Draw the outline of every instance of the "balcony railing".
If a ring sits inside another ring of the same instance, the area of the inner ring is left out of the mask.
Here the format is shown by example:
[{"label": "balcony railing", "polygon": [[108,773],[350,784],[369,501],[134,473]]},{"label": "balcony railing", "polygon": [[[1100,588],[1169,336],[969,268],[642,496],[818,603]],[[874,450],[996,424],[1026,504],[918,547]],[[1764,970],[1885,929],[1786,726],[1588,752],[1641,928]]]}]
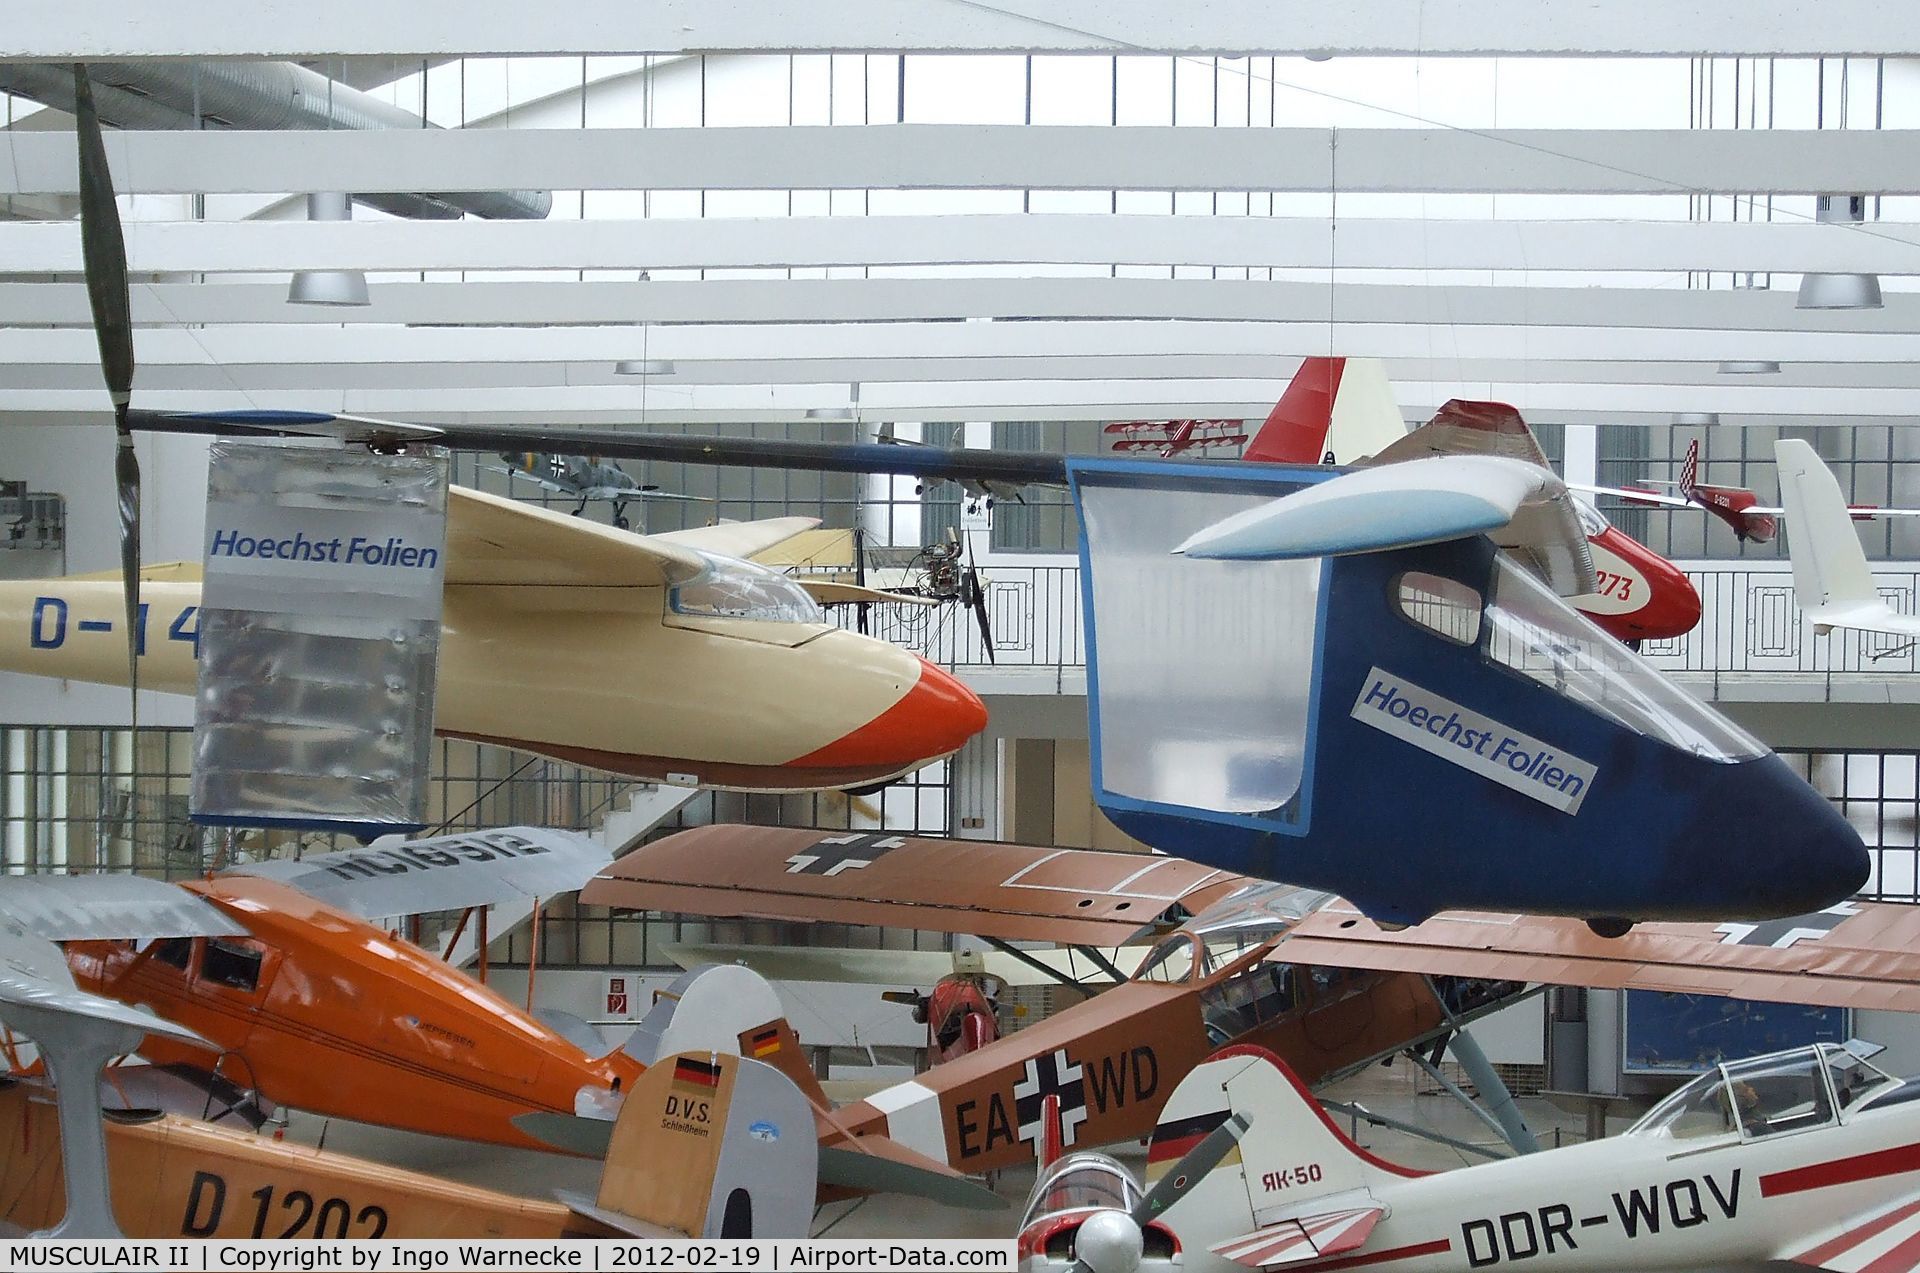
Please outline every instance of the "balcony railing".
[{"label": "balcony railing", "polygon": [[[1656,665],[1713,696],[1771,674],[1782,673],[1821,680],[1816,697],[1857,697],[1878,681],[1911,677],[1920,669],[1914,643],[1892,636],[1843,630],[1816,636],[1797,605],[1787,564],[1737,567],[1694,563],[1687,567],[1704,603],[1701,623],[1684,637],[1648,644],[1642,652]],[[1065,673],[1084,670],[1085,654],[1079,566],[1068,559],[1060,564],[994,564],[982,567],[998,669],[1052,669],[1063,682]],[[984,672],[990,664],[973,616],[954,604],[935,609],[877,606],[868,611],[869,630],[947,667],[968,672]],[[1875,570],[1880,593],[1899,612],[1913,612],[1920,568]],[[837,610],[837,621],[850,628],[856,622],[852,606]]]}]

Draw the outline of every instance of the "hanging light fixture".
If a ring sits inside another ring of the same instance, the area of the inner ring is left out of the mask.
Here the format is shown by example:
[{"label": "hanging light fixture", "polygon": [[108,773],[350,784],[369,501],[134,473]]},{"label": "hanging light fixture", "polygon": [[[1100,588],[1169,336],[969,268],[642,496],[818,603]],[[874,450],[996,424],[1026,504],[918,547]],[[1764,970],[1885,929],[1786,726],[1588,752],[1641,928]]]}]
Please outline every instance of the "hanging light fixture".
[{"label": "hanging light fixture", "polygon": [[666,359],[641,358],[617,360],[614,371],[617,376],[658,376],[675,374],[676,366],[672,360]]},{"label": "hanging light fixture", "polygon": [[1781,370],[1780,362],[1772,360],[1731,360],[1719,362],[1718,373],[1724,375],[1753,375],[1778,374]]},{"label": "hanging light fixture", "polygon": [[840,406],[808,408],[804,414],[806,419],[824,421],[852,421],[858,419],[858,409],[860,398],[860,386],[857,382],[849,385],[849,406]]},{"label": "hanging light fixture", "polygon": [[[1870,273],[1809,273],[1803,275],[1796,300],[1796,309],[1878,309],[1884,305],[1878,276]],[[1816,221],[1820,223],[1850,225],[1863,224],[1865,219],[1865,195],[1820,195],[1816,202]]]},{"label": "hanging light fixture", "polygon": [[1720,418],[1717,412],[1677,412],[1673,415],[1672,422],[1675,426],[1712,427],[1720,424]]},{"label": "hanging light fixture", "polygon": [[[366,306],[371,303],[364,273],[359,270],[304,270],[293,273],[287,298],[291,303],[333,306]],[[310,222],[335,222],[352,220],[349,195],[341,192],[307,194],[307,217]]]}]

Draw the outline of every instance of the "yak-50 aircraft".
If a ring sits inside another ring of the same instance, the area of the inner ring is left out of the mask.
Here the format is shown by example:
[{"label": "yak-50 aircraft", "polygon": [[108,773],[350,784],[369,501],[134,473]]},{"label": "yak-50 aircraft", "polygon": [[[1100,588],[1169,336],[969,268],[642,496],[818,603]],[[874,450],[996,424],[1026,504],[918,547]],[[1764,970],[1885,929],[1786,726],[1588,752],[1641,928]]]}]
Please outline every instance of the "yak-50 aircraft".
[{"label": "yak-50 aircraft", "polygon": [[[847,1128],[872,1130],[965,1172],[986,1171],[1033,1161],[1040,1135],[1042,1098],[1058,1095],[1069,1148],[1145,1137],[1179,1079],[1211,1052],[1229,1043],[1255,1043],[1281,1054],[1311,1083],[1326,1082],[1375,1061],[1458,1033],[1460,1027],[1549,983],[1668,990],[1853,1007],[1920,1010],[1920,910],[1853,902],[1826,913],[1763,925],[1649,924],[1620,939],[1598,938],[1576,920],[1450,912],[1409,931],[1387,932],[1327,893],[1253,881],[1173,857],[894,835],[715,825],[679,832],[626,854],[581,890],[583,903],[741,918],[879,925],[969,935],[1006,955],[1025,955],[1013,942],[1049,941],[1069,945],[1110,979],[1079,984],[1098,995],[837,1112]],[[1124,979],[1106,951],[1143,940],[1154,947]],[[809,951],[811,977],[827,952]]]},{"label": "yak-50 aircraft", "polygon": [[[126,258],[96,111],[84,67],[75,68],[85,271],[120,448],[121,635],[136,684],[143,640],[134,429],[246,436],[319,435],[386,448],[426,445],[482,450],[893,473],[993,487],[1070,482],[1081,527],[1095,799],[1121,829],[1157,848],[1238,872],[1339,891],[1373,917],[1411,924],[1451,906],[1522,910],[1585,917],[1599,932],[1619,933],[1643,920],[1787,916],[1829,905],[1853,894],[1870,870],[1860,838],[1833,808],[1755,739],[1665,679],[1560,600],[1595,591],[1592,558],[1561,480],[1535,465],[1499,456],[1442,456],[1349,473],[1216,461],[1154,461],[721,438],[622,431],[450,425],[443,428],[354,419],[328,412],[165,413],[136,409]],[[641,662],[553,683],[516,665],[499,669],[521,692],[477,697],[512,709],[455,731],[627,772],[666,771],[716,785],[852,786],[894,775],[947,753],[984,724],[979,703],[918,659],[876,676],[863,662],[848,693],[834,650],[886,657],[811,624],[766,622],[733,614],[740,571],[659,537],[603,540],[573,518],[485,553],[477,582],[525,624],[536,664],[609,652],[572,620],[505,606],[554,573],[597,597],[613,583],[640,614],[624,615],[620,635],[636,652],[686,647],[701,628],[766,644],[739,667]],[[595,731],[666,716],[655,696],[669,683],[701,729],[698,749],[665,719],[645,739],[524,739],[552,702],[590,685]],[[1167,651],[1204,643],[1246,652],[1240,659],[1168,661]],[[74,644],[99,643],[115,621],[93,601]],[[0,618],[29,656],[32,610]],[[736,742],[747,719],[751,756],[716,756],[719,738]],[[624,711],[597,687],[631,683],[638,698]],[[442,645],[442,691],[459,677],[451,639]],[[668,618],[669,587],[702,613]],[[1740,845],[1741,870],[1727,870],[1721,845]],[[99,680],[105,657],[72,660]]]},{"label": "yak-50 aircraft", "polygon": [[[1518,1158],[1434,1174],[1406,1169],[1369,1154],[1340,1131],[1281,1058],[1258,1048],[1229,1048],[1194,1070],[1170,1099],[1148,1152],[1149,1199],[1176,1175],[1188,1183],[1157,1212],[1139,1205],[1140,1187],[1115,1186],[1113,1160],[1086,1154],[1063,1160],[1037,1192],[1023,1226],[1023,1268],[1038,1273],[1077,1267],[1096,1273],[1170,1267],[1220,1273],[1243,1269],[1316,1271],[1368,1266],[1422,1273],[1513,1266],[1551,1270],[1810,1268],[1842,1273],[1909,1273],[1920,1266],[1920,1192],[1915,1183],[1914,1144],[1920,1137],[1920,1086],[1877,1069],[1857,1048],[1820,1044],[1718,1065],[1674,1093],[1621,1135]],[[1203,1141],[1233,1122],[1238,1144]],[[1154,1224],[1160,1243],[1148,1254],[1142,1222]],[[1168,1234],[1183,1254],[1177,1265],[1167,1259]],[[1088,1185],[1107,1180],[1110,1198],[1097,1198]]]}]

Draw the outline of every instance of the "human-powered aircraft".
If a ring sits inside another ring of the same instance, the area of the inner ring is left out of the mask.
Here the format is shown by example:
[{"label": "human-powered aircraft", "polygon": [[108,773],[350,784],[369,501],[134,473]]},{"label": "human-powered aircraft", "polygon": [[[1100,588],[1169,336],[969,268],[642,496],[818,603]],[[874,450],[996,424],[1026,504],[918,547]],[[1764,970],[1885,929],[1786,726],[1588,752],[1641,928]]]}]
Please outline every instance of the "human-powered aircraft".
[{"label": "human-powered aircraft", "polygon": [[[1920,1188],[1915,1184],[1914,1145],[1920,1135],[1920,1087],[1882,1071],[1850,1047],[1821,1044],[1718,1065],[1674,1093],[1623,1134],[1519,1158],[1430,1174],[1400,1167],[1364,1151],[1340,1130],[1281,1059],[1258,1048],[1230,1048],[1196,1068],[1169,1101],[1147,1152],[1148,1193],[1172,1171],[1189,1175],[1189,1184],[1150,1221],[1177,1242],[1188,1273],[1376,1267],[1420,1273],[1515,1266],[1546,1270],[1811,1268],[1843,1273],[1909,1273],[1920,1265]],[[1110,1201],[1091,1198],[1083,1184],[1097,1171],[1122,1167],[1089,1154],[1061,1161],[1037,1192],[1023,1227],[1024,1268],[1034,1273],[1128,1273],[1171,1264],[1145,1251],[1137,1185]],[[1246,1128],[1225,1151],[1201,1155],[1197,1141],[1231,1122]],[[1050,1205],[1061,1195],[1083,1203],[1069,1212]]]},{"label": "human-powered aircraft", "polygon": [[[587,904],[737,918],[889,926],[965,935],[1094,996],[837,1112],[847,1128],[874,1130],[966,1173],[1031,1163],[1041,1140],[1040,1101],[1058,1097],[1069,1148],[1145,1137],[1176,1083],[1209,1053],[1229,1043],[1255,1043],[1281,1054],[1309,1083],[1327,1082],[1377,1060],[1446,1040],[1464,1065],[1478,1064],[1461,1027],[1550,983],[1684,991],[1838,1006],[1920,1011],[1920,908],[1849,902],[1830,912],[1765,925],[1649,924],[1622,938],[1598,938],[1576,919],[1447,912],[1407,931],[1386,931],[1329,894],[1236,876],[1174,857],[871,833],[721,825],[680,831],[626,854],[581,891]],[[1069,945],[1078,966],[1096,971],[1076,981],[1014,942]],[[827,978],[831,952],[810,948],[804,972],[765,965],[766,974]],[[1147,952],[1130,977],[1120,974],[1121,945]]]},{"label": "human-powered aircraft", "polygon": [[[1869,875],[1868,853],[1846,821],[1762,745],[1624,650],[1559,599],[1594,590],[1593,566],[1563,483],[1537,466],[1496,456],[1445,456],[1345,474],[1234,462],[1084,460],[927,447],[740,440],[621,431],[409,426],[322,413],[169,414],[132,408],[133,338],[118,214],[84,66],[75,68],[83,236],[91,301],[119,443],[116,480],[122,511],[121,623],[130,683],[138,683],[142,630],[134,428],[234,435],[327,434],[354,444],[439,446],[899,474],[982,484],[1071,481],[1080,521],[1096,798],[1112,819],[1147,844],[1231,870],[1340,892],[1375,918],[1411,924],[1452,905],[1576,915],[1614,934],[1649,918],[1760,918],[1812,911],[1850,895]],[[766,747],[748,774],[728,775],[710,754],[694,772],[715,785],[842,786],[893,775],[955,748],[985,724],[977,702],[937,694],[931,730],[909,691],[938,684],[917,661],[915,679],[889,681],[884,703],[862,700],[851,730],[834,727],[812,752]],[[587,554],[644,569],[649,586],[697,586],[710,564],[697,556],[680,576],[653,540]],[[792,741],[765,721],[777,701],[782,725],[809,720],[825,693],[794,697],[791,680],[755,681],[754,731]],[[519,547],[489,562],[519,583],[548,582],[553,555],[529,568]],[[550,633],[564,652],[598,658],[606,651],[563,624]],[[1239,659],[1168,661],[1165,651],[1201,645],[1245,651]],[[713,678],[679,675],[674,681],[711,696]],[[1742,870],[1728,870],[1721,845],[1740,844]],[[510,699],[518,722],[542,687]],[[600,745],[548,753],[591,762]],[[585,566],[572,538],[559,559]]]}]

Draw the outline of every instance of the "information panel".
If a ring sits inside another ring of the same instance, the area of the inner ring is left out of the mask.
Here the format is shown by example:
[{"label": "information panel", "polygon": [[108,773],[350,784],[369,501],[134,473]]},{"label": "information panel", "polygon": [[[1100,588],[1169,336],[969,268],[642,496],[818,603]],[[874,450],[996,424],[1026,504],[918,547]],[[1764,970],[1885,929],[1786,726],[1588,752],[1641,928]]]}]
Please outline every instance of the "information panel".
[{"label": "information panel", "polygon": [[1739,1059],[1818,1042],[1843,1043],[1850,1035],[1850,1023],[1845,1009],[1631,989],[1624,998],[1623,1074],[1697,1074],[1724,1060]]}]

